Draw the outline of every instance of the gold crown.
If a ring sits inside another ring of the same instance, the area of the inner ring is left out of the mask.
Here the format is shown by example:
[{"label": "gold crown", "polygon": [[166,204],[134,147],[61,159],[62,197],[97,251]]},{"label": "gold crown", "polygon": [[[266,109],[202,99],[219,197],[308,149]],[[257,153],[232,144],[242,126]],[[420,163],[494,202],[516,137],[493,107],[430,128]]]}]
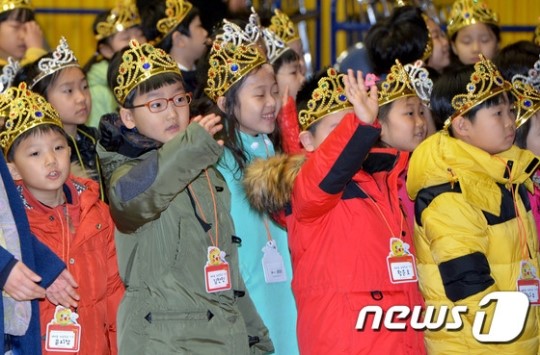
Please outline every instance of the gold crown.
[{"label": "gold crown", "polygon": [[212,46],[209,59],[210,68],[208,70],[207,86],[204,90],[207,96],[215,102],[228,91],[231,86],[254,69],[266,63],[266,59],[260,51],[255,46],[238,45],[228,42],[223,42],[215,41]]},{"label": "gold crown", "polygon": [[182,76],[179,68],[177,64],[166,52],[147,43],[143,44],[139,44],[137,40],[131,40],[129,44],[130,48],[122,54],[122,62],[119,67],[115,85],[113,89],[113,92],[118,102],[123,105],[128,94],[140,84],[150,78],[159,74],[168,72],[175,73]]},{"label": "gold crown", "polygon": [[407,72],[398,60],[396,59],[395,63],[391,68],[389,73],[384,81],[382,82],[378,91],[378,102],[379,106],[382,106],[392,102],[402,97],[415,96],[416,94]]},{"label": "gold crown", "polygon": [[96,30],[97,34],[95,36],[97,41],[107,38],[117,33],[141,24],[141,20],[136,6],[131,0],[125,0],[118,3],[110,12],[105,21],[97,23]]},{"label": "gold crown", "polygon": [[26,85],[23,81],[18,87],[13,87],[9,88],[2,94],[0,94],[0,121],[4,121],[0,128],[0,146],[4,154],[6,156],[14,141],[23,133],[37,126],[45,124],[52,124],[63,128],[62,123],[55,109],[49,104],[45,98],[27,89]]},{"label": "gold crown", "polygon": [[15,60],[11,57],[8,57],[7,60],[8,63],[2,68],[2,73],[0,76],[0,93],[2,93],[10,87],[12,83],[15,76],[20,68],[19,62]]},{"label": "gold crown", "polygon": [[456,110],[453,115],[446,119],[444,125],[444,129],[448,129],[451,124],[453,119],[464,114],[480,103],[500,93],[511,90],[511,85],[508,81],[504,80],[501,74],[491,61],[487,59],[480,53],[480,60],[474,66],[474,71],[470,77],[470,81],[466,87],[466,94],[459,94],[453,97],[451,103],[452,107]]},{"label": "gold crown", "polygon": [[344,74],[340,74],[333,68],[329,68],[327,71],[327,76],[321,78],[318,82],[318,86],[313,92],[310,99],[307,104],[307,109],[304,109],[299,112],[298,119],[301,127],[303,131],[307,130],[310,126],[324,117],[330,114],[351,108],[353,108],[346,95],[343,82]]},{"label": "gold crown", "polygon": [[158,31],[162,34],[162,38],[166,36],[176,28],[183,20],[192,8],[193,6],[191,3],[185,0],[166,0],[166,9],[165,13],[166,17],[158,21],[156,27]]},{"label": "gold crown", "polygon": [[70,48],[65,38],[62,36],[56,49],[52,53],[52,57],[43,58],[38,61],[38,65],[39,73],[33,80],[30,89],[31,89],[41,80],[47,76],[52,74],[58,71],[68,67],[80,67],[80,66],[73,52]]},{"label": "gold crown", "polygon": [[429,106],[431,93],[433,86],[433,81],[429,78],[429,74],[428,69],[424,68],[424,64],[420,59],[413,64],[406,64],[403,69],[407,72],[411,85],[414,89],[416,94],[422,101],[425,105]]},{"label": "gold crown", "polygon": [[534,114],[540,110],[540,59],[534,63],[533,68],[529,70],[527,75],[515,74],[512,79],[512,92],[516,98],[517,102],[515,104],[517,112],[516,113],[516,125],[518,128],[522,125]]},{"label": "gold crown", "polygon": [[295,40],[300,38],[294,24],[291,20],[287,15],[278,9],[275,9],[275,15],[271,19],[271,24],[268,28],[271,30],[280,38],[286,43],[289,43]]},{"label": "gold crown", "polygon": [[265,44],[266,50],[266,54],[268,61],[272,64],[285,52],[290,48],[274,33],[274,32],[267,28],[263,29],[263,37]]},{"label": "gold crown", "polygon": [[448,37],[451,38],[457,32],[464,27],[474,24],[479,23],[498,25],[498,15],[490,9],[482,0],[458,0],[454,2],[450,15],[450,19],[447,26]]},{"label": "gold crown", "polygon": [[30,0],[0,0],[0,13],[6,12],[12,10],[19,8],[22,8],[33,9],[33,7]]}]

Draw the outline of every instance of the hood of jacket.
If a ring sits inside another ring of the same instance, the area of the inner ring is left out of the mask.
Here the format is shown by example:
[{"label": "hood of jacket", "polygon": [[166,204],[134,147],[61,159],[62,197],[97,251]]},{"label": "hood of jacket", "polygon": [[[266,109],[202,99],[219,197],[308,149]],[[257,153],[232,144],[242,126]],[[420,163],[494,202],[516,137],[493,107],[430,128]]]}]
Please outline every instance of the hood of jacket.
[{"label": "hood of jacket", "polygon": [[152,139],[140,134],[136,129],[128,129],[122,122],[118,113],[111,113],[103,116],[101,120],[99,129],[101,137],[97,149],[101,163],[102,171],[105,181],[109,181],[112,174],[118,167],[127,161],[135,159],[148,152],[159,148],[162,144]]},{"label": "hood of jacket", "polygon": [[106,87],[108,86],[107,79],[107,72],[109,64],[108,60],[102,60],[98,62],[93,64],[90,68],[87,73],[87,77],[88,81],[95,85],[101,85]]},{"label": "hood of jacket", "polygon": [[306,158],[306,155],[291,155],[281,154],[267,159],[256,159],[249,165],[245,169],[243,182],[245,191],[250,204],[257,210],[273,213],[281,210],[290,202],[294,182]]},{"label": "hood of jacket", "polygon": [[483,210],[496,215],[500,215],[501,191],[497,184],[524,184],[530,192],[533,187],[530,177],[537,169],[539,161],[532,152],[513,146],[509,149],[496,155],[492,155],[483,150],[458,139],[451,137],[445,132],[441,131],[429,137],[417,147],[411,157],[406,184],[409,197],[414,200],[421,189],[448,183],[453,184],[459,182],[462,194],[469,203]]}]

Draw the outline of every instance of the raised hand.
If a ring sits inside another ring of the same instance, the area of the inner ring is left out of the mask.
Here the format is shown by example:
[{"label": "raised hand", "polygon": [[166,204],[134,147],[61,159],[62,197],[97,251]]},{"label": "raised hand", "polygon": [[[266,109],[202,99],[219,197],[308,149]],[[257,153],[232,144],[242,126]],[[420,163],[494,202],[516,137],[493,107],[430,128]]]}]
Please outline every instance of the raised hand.
[{"label": "raised hand", "polygon": [[57,306],[59,304],[65,307],[77,307],[78,302],[80,298],[78,294],[75,289],[78,285],[72,276],[67,269],[64,269],[54,282],[48,287],[46,291],[46,295],[49,301]]},{"label": "raised hand", "polygon": [[43,42],[44,38],[43,33],[39,25],[36,21],[29,21],[24,24],[25,28],[24,41],[27,48],[43,48]]},{"label": "raised hand", "polygon": [[378,112],[378,108],[377,89],[376,85],[372,85],[368,91],[365,85],[363,76],[361,71],[357,71],[356,77],[352,69],[349,69],[347,74],[344,78],[345,91],[349,100],[353,105],[356,116],[362,121],[368,124],[372,124],[376,120]]},{"label": "raised hand", "polygon": [[26,265],[19,261],[18,261],[12,269],[4,285],[4,291],[15,300],[20,301],[27,301],[39,298],[45,298],[45,289],[36,284],[41,281],[41,277],[28,268]]},{"label": "raised hand", "polygon": [[[212,136],[223,129],[223,125],[220,123],[221,119],[220,115],[211,114],[204,116],[200,115],[193,118],[191,122],[196,123],[200,125]],[[217,140],[218,144],[222,145],[224,144],[223,140]]]}]

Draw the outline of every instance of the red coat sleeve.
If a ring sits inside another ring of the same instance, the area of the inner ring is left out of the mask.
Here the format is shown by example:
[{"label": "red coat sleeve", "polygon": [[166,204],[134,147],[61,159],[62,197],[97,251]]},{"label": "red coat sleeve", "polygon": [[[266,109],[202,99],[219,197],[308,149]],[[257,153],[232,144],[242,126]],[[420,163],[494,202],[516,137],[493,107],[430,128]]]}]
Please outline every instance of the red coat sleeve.
[{"label": "red coat sleeve", "polygon": [[298,220],[309,220],[317,218],[333,208],[339,201],[346,185],[360,169],[369,151],[380,135],[380,129],[378,123],[371,125],[364,124],[351,112],[346,115],[338,125],[308,159],[302,167],[295,181],[292,196],[292,207],[294,214]]},{"label": "red coat sleeve", "polygon": [[279,127],[283,151],[288,154],[292,155],[304,152],[299,139],[300,130],[298,120],[298,116],[295,102],[293,98],[289,97],[288,101],[281,109],[278,115],[277,120]]}]

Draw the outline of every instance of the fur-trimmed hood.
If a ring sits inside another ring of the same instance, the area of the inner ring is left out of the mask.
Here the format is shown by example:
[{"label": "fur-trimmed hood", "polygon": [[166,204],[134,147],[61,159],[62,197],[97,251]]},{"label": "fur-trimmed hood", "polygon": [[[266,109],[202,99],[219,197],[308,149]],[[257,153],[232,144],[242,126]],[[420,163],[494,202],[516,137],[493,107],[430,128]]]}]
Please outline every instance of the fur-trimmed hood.
[{"label": "fur-trimmed hood", "polygon": [[246,167],[243,182],[245,191],[250,204],[257,210],[272,213],[282,210],[290,201],[294,182],[306,158],[305,154],[297,155],[288,155],[282,154],[266,159],[258,159]]}]

